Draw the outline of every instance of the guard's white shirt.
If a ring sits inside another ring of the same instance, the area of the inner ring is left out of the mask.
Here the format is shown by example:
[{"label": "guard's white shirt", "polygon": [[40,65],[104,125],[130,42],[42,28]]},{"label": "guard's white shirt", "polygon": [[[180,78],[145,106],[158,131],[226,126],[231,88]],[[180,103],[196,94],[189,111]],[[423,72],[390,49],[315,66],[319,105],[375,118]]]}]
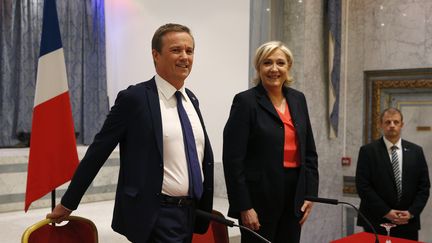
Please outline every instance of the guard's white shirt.
[{"label": "guard's white shirt", "polygon": [[[189,180],[188,173],[188,163],[186,159],[184,143],[181,124],[177,109],[177,101],[175,96],[176,88],[157,74],[155,77],[159,98],[162,122],[163,144],[163,153],[164,173],[162,189],[162,193],[172,196],[184,196],[188,195]],[[179,90],[182,94],[183,98],[182,102],[191,123],[195,139],[198,156],[200,163],[202,177],[203,179],[202,164],[204,153],[204,148],[205,144],[204,133],[197,113],[183,86]]]}]

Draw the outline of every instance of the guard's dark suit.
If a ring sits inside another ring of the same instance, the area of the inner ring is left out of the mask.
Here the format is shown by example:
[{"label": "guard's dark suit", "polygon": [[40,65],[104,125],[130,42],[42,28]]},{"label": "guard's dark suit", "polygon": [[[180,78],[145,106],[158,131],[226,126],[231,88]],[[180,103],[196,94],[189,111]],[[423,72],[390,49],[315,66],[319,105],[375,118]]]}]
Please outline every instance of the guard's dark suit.
[{"label": "guard's dark suit", "polygon": [[[361,199],[360,210],[371,222],[376,230],[385,230],[378,225],[384,222],[388,222],[384,217],[391,209],[402,210],[407,210],[415,217],[406,225],[401,225],[392,230],[418,231],[420,228],[420,214],[428,201],[430,184],[427,165],[423,151],[421,147],[405,140],[401,141],[403,162],[402,173],[402,194],[401,201],[398,203],[396,185],[393,171],[388,151],[384,142],[383,137],[371,143],[360,147],[356,173],[356,185],[358,193]],[[362,217],[358,217],[357,225],[368,227]]]}]

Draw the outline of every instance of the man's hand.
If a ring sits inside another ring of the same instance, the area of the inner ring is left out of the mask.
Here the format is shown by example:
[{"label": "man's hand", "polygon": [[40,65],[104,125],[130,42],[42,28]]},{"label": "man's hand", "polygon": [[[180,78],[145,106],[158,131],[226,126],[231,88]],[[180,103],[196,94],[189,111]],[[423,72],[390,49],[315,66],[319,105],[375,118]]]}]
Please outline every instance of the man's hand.
[{"label": "man's hand", "polygon": [[309,215],[312,209],[313,203],[313,202],[305,200],[303,205],[301,209],[302,212],[304,213],[302,218],[299,223],[301,224],[299,225],[303,225],[304,221],[305,222]]},{"label": "man's hand", "polygon": [[63,205],[59,204],[53,209],[53,211],[52,212],[46,215],[46,218],[50,219],[54,222],[56,223],[60,223],[66,219],[72,212],[72,210],[70,210],[64,207]]},{"label": "man's hand", "polygon": [[399,211],[397,212],[398,218],[397,217],[394,221],[394,223],[398,225],[407,224],[412,217],[411,213],[407,210],[405,211]]},{"label": "man's hand", "polygon": [[250,209],[241,212],[241,218],[242,224],[246,227],[251,229],[255,231],[259,230],[260,226],[261,226],[258,219],[258,216],[255,210],[254,209]]},{"label": "man's hand", "polygon": [[399,211],[397,210],[391,209],[384,217],[389,220],[393,222],[393,221],[399,217]]},{"label": "man's hand", "polygon": [[392,209],[384,217],[391,221],[393,223],[397,225],[401,225],[409,223],[408,222],[410,218],[411,220],[411,214],[407,211],[396,210]]}]

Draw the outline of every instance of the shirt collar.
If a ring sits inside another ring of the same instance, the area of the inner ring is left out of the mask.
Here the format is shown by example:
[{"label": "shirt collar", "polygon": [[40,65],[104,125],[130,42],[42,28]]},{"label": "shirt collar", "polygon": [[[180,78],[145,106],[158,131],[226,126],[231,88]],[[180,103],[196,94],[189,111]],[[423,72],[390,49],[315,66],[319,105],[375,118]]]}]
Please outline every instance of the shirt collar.
[{"label": "shirt collar", "polygon": [[[156,73],[155,78],[156,85],[158,89],[167,100],[172,99],[170,98],[174,96],[174,93],[178,90],[173,86],[169,83],[169,82],[165,80],[157,74]],[[180,91],[182,94],[184,98],[185,96],[185,89],[184,85],[177,91]]]},{"label": "shirt collar", "polygon": [[391,147],[395,145],[398,149],[401,149],[401,138],[399,138],[399,140],[394,144],[392,143],[383,136],[383,139],[387,149],[390,150],[391,150]]}]

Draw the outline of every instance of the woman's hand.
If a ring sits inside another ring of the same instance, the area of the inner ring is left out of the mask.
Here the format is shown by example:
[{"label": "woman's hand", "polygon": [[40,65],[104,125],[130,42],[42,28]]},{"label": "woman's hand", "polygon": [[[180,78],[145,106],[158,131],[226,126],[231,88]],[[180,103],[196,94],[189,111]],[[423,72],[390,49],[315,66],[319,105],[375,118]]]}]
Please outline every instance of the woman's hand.
[{"label": "woman's hand", "polygon": [[260,225],[256,211],[252,208],[253,209],[246,210],[241,212],[241,221],[244,226],[251,229],[255,231],[259,230],[261,225]]},{"label": "woman's hand", "polygon": [[313,203],[313,202],[305,200],[303,206],[301,207],[301,211],[304,213],[302,218],[299,223],[301,224],[299,225],[303,225],[303,224],[307,219],[312,209]]}]

